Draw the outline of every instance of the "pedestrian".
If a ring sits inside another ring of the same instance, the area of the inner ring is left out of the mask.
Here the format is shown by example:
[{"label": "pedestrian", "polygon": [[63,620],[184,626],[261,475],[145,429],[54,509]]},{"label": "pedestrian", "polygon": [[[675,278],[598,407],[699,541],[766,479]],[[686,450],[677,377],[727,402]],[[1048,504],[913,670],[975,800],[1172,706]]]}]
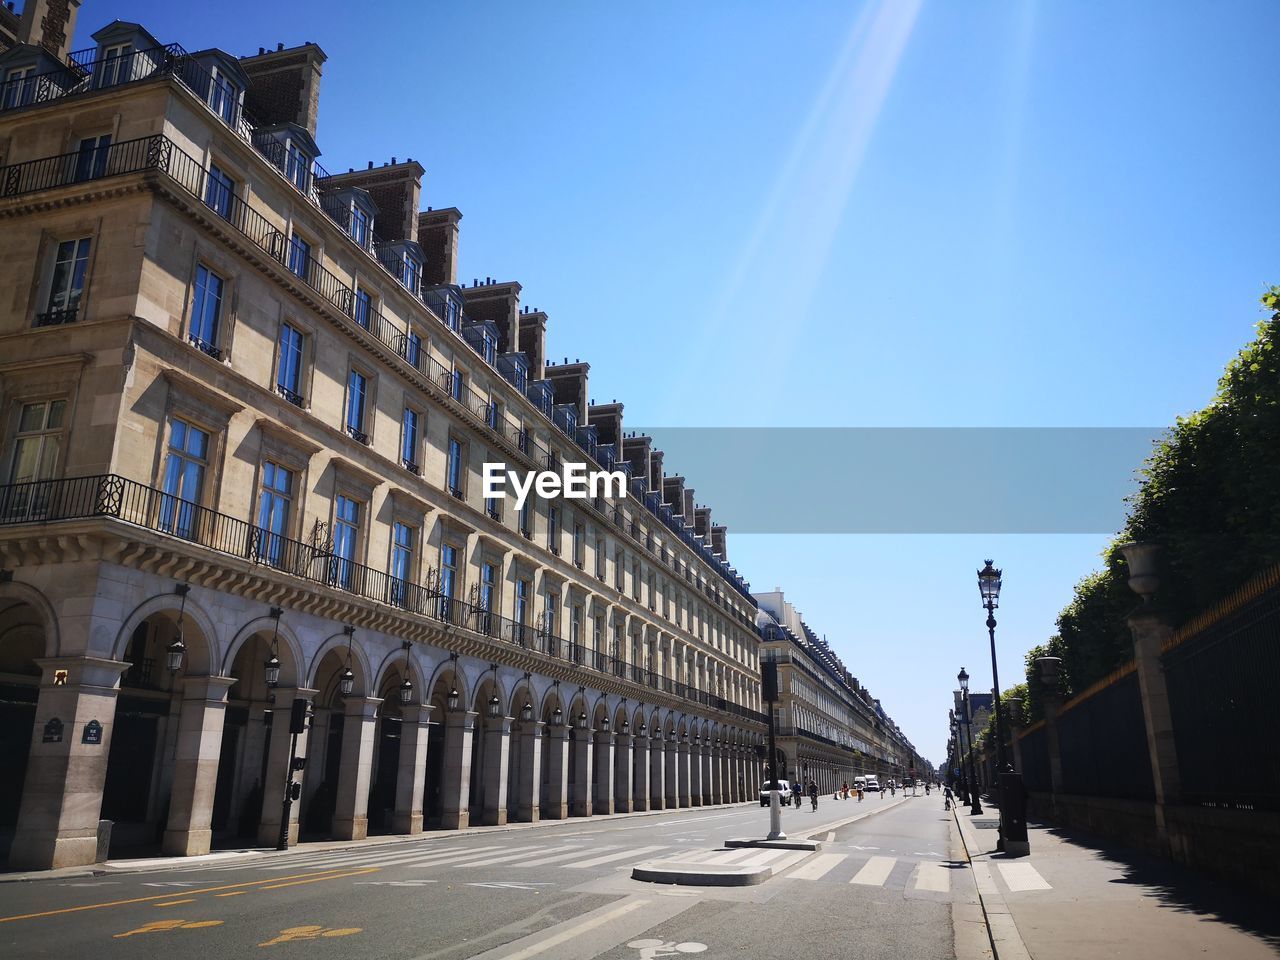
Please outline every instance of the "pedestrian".
[{"label": "pedestrian", "polygon": [[953,794],[950,786],[949,785],[944,788],[944,810],[947,811],[951,810],[953,798]]},{"label": "pedestrian", "polygon": [[856,789],[857,797],[857,801],[860,803],[864,800],[864,787],[862,784],[858,784]]},{"label": "pedestrian", "polygon": [[850,789],[847,781],[844,781],[842,785],[842,793],[843,799],[847,800],[849,797],[849,793]]}]

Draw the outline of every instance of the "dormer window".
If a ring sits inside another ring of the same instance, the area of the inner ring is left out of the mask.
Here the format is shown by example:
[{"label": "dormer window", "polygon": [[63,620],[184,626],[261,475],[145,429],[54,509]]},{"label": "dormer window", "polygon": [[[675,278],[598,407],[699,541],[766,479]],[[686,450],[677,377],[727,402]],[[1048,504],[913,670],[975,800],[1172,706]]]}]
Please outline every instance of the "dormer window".
[{"label": "dormer window", "polygon": [[495,363],[497,343],[495,338],[487,332],[482,336],[482,354],[486,362],[492,365]]},{"label": "dormer window", "polygon": [[102,63],[99,74],[99,86],[110,86],[126,82],[132,78],[132,68],[134,47],[132,43],[123,43],[105,47],[103,50]]},{"label": "dormer window", "polygon": [[362,247],[367,248],[369,242],[370,224],[370,217],[358,204],[352,203],[350,229],[352,238]]},{"label": "dormer window", "polygon": [[446,324],[448,328],[456,332],[460,331],[460,318],[461,312],[457,301],[451,297],[446,297]]},{"label": "dormer window", "polygon": [[229,125],[234,125],[241,92],[240,88],[215,67],[212,70],[212,79],[209,104],[212,110],[217,114]]},{"label": "dormer window", "polygon": [[33,98],[35,83],[35,65],[23,67],[10,68],[5,75],[3,83],[0,87],[0,109],[9,109],[29,103]]},{"label": "dormer window", "polygon": [[403,259],[403,281],[406,287],[411,291],[416,293],[418,289],[420,274],[420,267],[417,261],[410,256],[406,254]]},{"label": "dormer window", "polygon": [[285,175],[298,189],[305,193],[309,191],[311,158],[299,148],[295,142],[290,140],[287,147]]}]

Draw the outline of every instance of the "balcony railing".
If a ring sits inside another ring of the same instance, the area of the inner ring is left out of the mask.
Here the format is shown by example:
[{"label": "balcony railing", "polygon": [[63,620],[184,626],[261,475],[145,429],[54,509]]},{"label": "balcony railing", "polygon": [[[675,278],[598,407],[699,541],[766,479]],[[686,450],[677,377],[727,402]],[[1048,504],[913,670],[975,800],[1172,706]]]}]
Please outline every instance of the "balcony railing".
[{"label": "balcony railing", "polygon": [[62,309],[52,309],[36,315],[34,322],[35,327],[62,325],[72,323],[76,320],[78,312],[78,306]]}]

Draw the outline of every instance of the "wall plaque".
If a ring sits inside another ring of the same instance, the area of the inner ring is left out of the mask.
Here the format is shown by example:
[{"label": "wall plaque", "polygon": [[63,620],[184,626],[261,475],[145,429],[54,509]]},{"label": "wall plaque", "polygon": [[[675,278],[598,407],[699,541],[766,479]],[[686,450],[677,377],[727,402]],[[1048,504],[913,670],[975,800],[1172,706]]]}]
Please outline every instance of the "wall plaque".
[{"label": "wall plaque", "polygon": [[85,725],[82,737],[82,744],[101,744],[102,740],[102,725],[96,719],[88,721]]},{"label": "wall plaque", "polygon": [[62,741],[63,737],[63,724],[60,719],[53,717],[44,725],[42,742],[47,743],[57,743]]}]

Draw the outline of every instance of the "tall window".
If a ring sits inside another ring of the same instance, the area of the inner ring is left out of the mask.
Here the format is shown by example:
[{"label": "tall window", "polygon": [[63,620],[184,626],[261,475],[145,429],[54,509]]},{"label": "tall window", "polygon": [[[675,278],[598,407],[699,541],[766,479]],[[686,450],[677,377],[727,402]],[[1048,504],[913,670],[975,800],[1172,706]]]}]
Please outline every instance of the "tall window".
[{"label": "tall window", "polygon": [[221,351],[217,345],[225,286],[225,279],[200,264],[197,268],[191,320],[188,338],[193,345],[210,356],[221,357]]},{"label": "tall window", "polygon": [[446,543],[441,545],[441,555],[439,585],[441,612],[441,618],[448,622],[452,622],[452,602],[457,590],[457,550],[453,545]]},{"label": "tall window", "polygon": [[75,321],[82,296],[91,244],[90,238],[62,241],[57,250],[49,296],[45,313],[37,316],[36,321],[37,326]]},{"label": "tall window", "polygon": [[420,414],[415,410],[407,406],[403,408],[401,444],[401,457],[404,468],[415,474],[419,474],[419,467],[417,459],[419,445],[420,427]]},{"label": "tall window", "polygon": [[465,378],[465,374],[460,370],[455,368],[452,373],[450,384],[450,391],[452,398],[456,401],[461,401],[464,390]]},{"label": "tall window", "polygon": [[417,262],[406,255],[403,262],[404,264],[403,277],[405,285],[409,290],[416,293],[418,289],[420,268]]},{"label": "tall window", "polygon": [[352,238],[362,247],[367,247],[368,243],[370,223],[369,215],[357,204],[353,203],[350,225]]},{"label": "tall window", "polygon": [[103,62],[99,68],[100,86],[109,86],[126,82],[132,79],[133,49],[131,42],[105,48],[103,52]]},{"label": "tall window", "polygon": [[305,341],[303,333],[290,324],[284,323],[281,328],[277,377],[277,391],[290,402],[298,406],[302,406],[302,375],[303,353]]},{"label": "tall window", "polygon": [[606,544],[604,539],[597,539],[595,547],[595,574],[599,580],[605,580],[606,574],[606,565],[607,561]]},{"label": "tall window", "polygon": [[235,191],[235,181],[214,163],[210,163],[205,193],[205,204],[225,219],[230,219],[232,198]]},{"label": "tall window", "polygon": [[520,509],[519,519],[520,529],[523,535],[528,539],[532,537],[532,498],[526,498]]},{"label": "tall window", "polygon": [[352,589],[355,579],[355,569],[359,539],[360,511],[361,503],[339,493],[335,505],[333,561],[334,581],[345,589]]},{"label": "tall window", "polygon": [[294,232],[289,242],[288,269],[300,278],[307,279],[309,275],[311,256],[311,244]]},{"label": "tall window", "polygon": [[357,290],[354,302],[354,318],[356,322],[366,329],[370,328],[372,309],[372,296],[364,290]]},{"label": "tall window", "polygon": [[261,487],[259,499],[258,524],[261,540],[260,555],[270,565],[279,566],[284,558],[284,542],[288,535],[292,496],[293,472],[268,460],[263,466]]},{"label": "tall window", "polygon": [[159,523],[162,530],[187,538],[194,537],[198,505],[201,498],[209,447],[209,433],[177,418],[171,420],[169,442],[163,479],[163,493]]},{"label": "tall window", "polygon": [[450,436],[448,449],[447,480],[448,490],[453,496],[461,498],[463,494],[462,486],[463,470],[463,448],[461,442],[457,439]]},{"label": "tall window", "polygon": [[557,615],[560,599],[558,594],[550,591],[549,590],[546,595],[544,622],[546,633],[549,637],[557,637]]},{"label": "tall window", "polygon": [[390,568],[391,576],[391,595],[390,600],[393,604],[404,606],[406,602],[408,585],[413,579],[412,563],[414,544],[414,528],[400,521],[393,524]]},{"label": "tall window", "polygon": [[515,585],[514,619],[517,625],[517,635],[514,639],[518,642],[525,643],[524,630],[529,621],[529,604],[530,586],[529,581],[522,579],[517,579]]},{"label": "tall window", "polygon": [[58,399],[24,404],[20,414],[13,458],[8,482],[17,484],[54,478],[60,465],[66,400]]},{"label": "tall window", "polygon": [[496,568],[494,564],[486,562],[481,565],[481,572],[479,596],[479,607],[482,612],[479,627],[480,631],[488,635],[492,634],[492,613],[495,607],[496,587]]},{"label": "tall window", "polygon": [[290,141],[287,151],[286,166],[286,176],[297,188],[305,193],[309,191],[311,158],[294,143]]},{"label": "tall window", "polygon": [[80,141],[76,158],[75,180],[81,181],[101,177],[107,172],[111,135],[105,134],[100,136],[84,138]]},{"label": "tall window", "polygon": [[575,522],[573,530],[573,561],[579,568],[583,567],[585,559],[585,534],[583,526]]},{"label": "tall window", "polygon": [[615,588],[620,592],[625,589],[625,556],[623,551],[619,548],[615,554]]},{"label": "tall window", "polygon": [[553,554],[559,555],[559,549],[558,508],[554,506],[548,506],[547,514],[548,520],[548,546]]},{"label": "tall window", "polygon": [[581,662],[579,651],[582,638],[582,626],[583,608],[579,605],[574,605],[571,610],[570,631],[570,636],[571,648],[577,662]]},{"label": "tall window", "polygon": [[34,66],[12,68],[7,72],[0,95],[0,109],[8,109],[31,102],[36,84]]},{"label": "tall window", "polygon": [[212,71],[213,75],[210,94],[210,106],[229,126],[234,124],[239,95],[239,88],[214,67]]},{"label": "tall window", "polygon": [[345,420],[346,433],[362,443],[368,444],[368,436],[364,429],[366,420],[366,408],[368,397],[368,381],[364,374],[353,368],[349,374]]},{"label": "tall window", "polygon": [[419,365],[421,349],[421,337],[417,333],[410,331],[407,335],[404,342],[404,356],[406,361],[416,367]]}]

